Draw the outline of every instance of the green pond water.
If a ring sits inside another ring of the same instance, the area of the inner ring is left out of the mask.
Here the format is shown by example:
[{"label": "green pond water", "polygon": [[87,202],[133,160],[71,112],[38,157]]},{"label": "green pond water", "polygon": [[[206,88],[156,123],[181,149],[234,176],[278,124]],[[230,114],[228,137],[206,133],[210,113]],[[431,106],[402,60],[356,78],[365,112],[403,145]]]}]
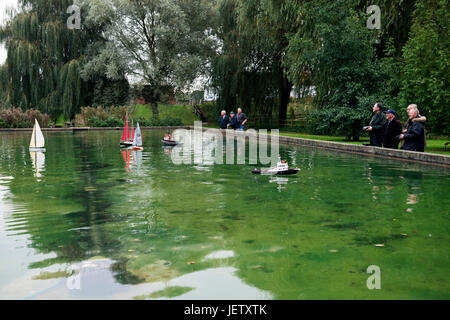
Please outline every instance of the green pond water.
[{"label": "green pond water", "polygon": [[[28,146],[31,133],[0,133],[0,299],[407,299],[450,299],[450,170],[442,168],[300,147],[280,146],[282,158],[301,170],[297,176],[281,177],[257,176],[250,174],[255,165],[176,165],[171,162],[170,149],[161,147],[162,131],[143,131],[144,149],[142,153],[122,153],[118,145],[121,131],[98,131],[71,133],[45,133],[47,151],[44,157],[30,154]],[[367,268],[372,265],[380,266],[381,274],[381,289],[369,290]]]}]

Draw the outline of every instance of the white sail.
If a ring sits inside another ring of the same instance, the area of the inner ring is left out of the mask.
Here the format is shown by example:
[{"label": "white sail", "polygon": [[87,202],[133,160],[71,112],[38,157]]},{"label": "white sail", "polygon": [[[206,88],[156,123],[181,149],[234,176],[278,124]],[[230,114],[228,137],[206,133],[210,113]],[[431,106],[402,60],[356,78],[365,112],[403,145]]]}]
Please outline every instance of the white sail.
[{"label": "white sail", "polygon": [[136,146],[141,147],[142,145],[142,140],[141,131],[139,125],[139,123],[137,123],[137,127],[136,128],[133,142],[133,146]]},{"label": "white sail", "polygon": [[32,148],[36,148],[36,124],[33,129],[32,135],[30,143],[30,146],[28,147]]},{"label": "white sail", "polygon": [[32,137],[30,143],[30,148],[44,148],[45,144],[45,140],[43,134],[39,125],[38,121],[35,118],[35,124],[33,130]]}]

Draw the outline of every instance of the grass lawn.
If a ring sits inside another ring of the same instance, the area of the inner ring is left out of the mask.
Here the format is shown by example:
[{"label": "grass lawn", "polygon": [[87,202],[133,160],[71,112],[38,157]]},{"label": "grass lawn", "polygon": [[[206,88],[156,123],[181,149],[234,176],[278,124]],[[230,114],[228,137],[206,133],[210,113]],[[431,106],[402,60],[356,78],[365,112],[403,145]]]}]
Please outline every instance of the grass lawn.
[{"label": "grass lawn", "polygon": [[[195,121],[199,120],[195,114],[193,109],[191,106],[177,105],[166,105],[160,104],[158,106],[159,112],[159,116],[161,119],[168,118],[181,118],[183,125],[193,125]],[[134,114],[134,118],[143,118],[149,121],[153,115],[153,113],[150,106],[146,105],[137,105]]]}]

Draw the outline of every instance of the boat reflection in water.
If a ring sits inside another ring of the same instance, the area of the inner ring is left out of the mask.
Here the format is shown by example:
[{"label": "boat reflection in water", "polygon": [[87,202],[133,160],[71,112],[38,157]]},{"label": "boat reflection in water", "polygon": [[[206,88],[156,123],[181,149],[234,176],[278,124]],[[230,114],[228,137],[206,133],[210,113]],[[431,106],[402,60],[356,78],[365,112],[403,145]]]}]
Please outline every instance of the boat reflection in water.
[{"label": "boat reflection in water", "polygon": [[[37,178],[41,178],[42,176],[42,172],[45,168],[45,155],[43,152],[35,151],[30,151],[30,155],[32,164],[33,166],[34,176]],[[38,182],[42,180],[38,179]]]},{"label": "boat reflection in water", "polygon": [[279,186],[277,188],[278,192],[282,192],[283,190],[287,190],[287,184],[289,183],[289,179],[288,178],[275,176],[276,177],[272,177],[269,181],[271,183],[275,183]]},{"label": "boat reflection in water", "polygon": [[134,173],[138,175],[142,175],[142,152],[138,151],[134,151],[130,149],[125,149],[127,150],[121,150],[122,156],[124,160],[125,166],[125,171],[129,173],[133,172]]}]

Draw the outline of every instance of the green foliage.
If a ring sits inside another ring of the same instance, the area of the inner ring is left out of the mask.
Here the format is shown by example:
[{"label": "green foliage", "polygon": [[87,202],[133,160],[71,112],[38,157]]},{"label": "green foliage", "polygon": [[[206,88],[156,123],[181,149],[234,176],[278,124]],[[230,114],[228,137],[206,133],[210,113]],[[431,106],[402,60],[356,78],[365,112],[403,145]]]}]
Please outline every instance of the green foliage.
[{"label": "green foliage", "polygon": [[145,0],[139,1],[105,0],[92,1],[88,0],[77,1],[87,12],[84,22],[92,28],[105,26],[107,36],[114,44],[101,49],[99,54],[89,63],[83,71],[86,76],[98,70],[97,65],[102,66],[107,72],[108,77],[115,77],[121,68],[127,73],[134,76],[142,86],[140,93],[154,108],[154,113],[158,113],[156,105],[160,101],[163,89],[169,87],[179,90],[187,89],[198,76],[208,74],[209,70],[208,66],[217,46],[217,42],[213,38],[215,18],[215,13],[212,2],[208,0]]},{"label": "green foliage", "polygon": [[125,121],[126,116],[127,108],[122,106],[112,107],[107,108],[99,107],[82,107],[80,114],[77,114],[75,118],[75,122],[77,126],[107,127],[112,127],[123,126]]},{"label": "green foliage", "polygon": [[278,119],[286,119],[287,106],[292,84],[286,77],[282,63],[282,59],[287,43],[287,31],[293,25],[288,19],[284,19],[284,5],[278,6],[272,1],[266,1],[222,0],[219,5],[219,19],[221,26],[219,37],[223,44],[222,52],[215,60],[213,64],[213,85],[218,93],[217,109],[231,111],[241,107],[250,118],[249,122],[253,127],[278,127]]},{"label": "green foliage", "polygon": [[450,135],[450,110],[447,105],[450,100],[449,82],[450,68],[450,52],[449,41],[450,13],[449,2],[445,0],[429,0],[418,3],[414,14],[414,18],[410,38],[403,49],[402,84],[400,99],[405,107],[409,104],[413,103],[417,104],[422,115],[427,116],[427,127],[432,127],[434,134],[441,134]]},{"label": "green foliage", "polygon": [[29,109],[23,112],[21,108],[16,108],[12,107],[7,109],[0,109],[0,128],[33,128],[34,124],[36,118],[41,127],[48,127],[49,125],[50,119],[48,115],[44,114],[37,110],[33,109]]},{"label": "green foliage", "polygon": [[123,121],[113,117],[109,117],[106,119],[100,119],[96,117],[93,117],[88,119],[88,124],[92,127],[121,127],[125,124],[124,123]]},{"label": "green foliage", "polygon": [[141,127],[153,127],[172,126],[182,126],[183,124],[182,120],[180,118],[176,118],[166,117],[167,118],[152,117],[150,120],[142,118],[139,118],[134,121],[139,122],[139,123]]},{"label": "green foliage", "polygon": [[[81,29],[72,30],[67,27],[66,22],[69,16],[66,12],[67,8],[73,4],[73,0],[19,0],[19,12],[10,18],[0,30],[0,42],[4,43],[7,49],[7,61],[0,71],[2,83],[0,87],[0,101],[7,106],[19,106],[25,110],[33,107],[49,114],[54,117],[60,114],[71,117],[80,110],[80,106],[92,104],[92,100],[109,106],[110,101],[99,100],[98,96],[93,99],[94,88],[98,88],[97,79],[104,79],[104,73],[97,73],[95,78],[82,80],[81,73],[84,64],[92,59],[105,41],[102,37],[102,27],[97,26],[93,28],[84,25]],[[112,93],[103,87],[101,91],[103,95]],[[113,99],[123,100],[120,93],[119,97],[111,95]],[[122,74],[121,88],[124,79]]]},{"label": "green foliage", "polygon": [[[215,102],[205,102],[197,106],[198,108],[209,123],[210,122],[215,123],[219,117],[220,113],[221,110],[218,110]],[[236,110],[229,110],[229,112],[234,111],[236,114]]]},{"label": "green foliage", "polygon": [[382,66],[375,58],[374,39],[372,34],[366,29],[364,17],[351,9],[346,0],[331,1],[322,1],[306,2],[301,9],[303,25],[296,34],[291,37],[285,62],[289,67],[289,75],[297,87],[302,87],[305,83],[305,73],[315,87],[317,95],[313,98],[316,110],[310,115],[318,133],[335,134],[341,134],[358,139],[363,125],[370,117],[370,110],[374,103],[379,101],[383,91],[383,81],[384,75]]}]

